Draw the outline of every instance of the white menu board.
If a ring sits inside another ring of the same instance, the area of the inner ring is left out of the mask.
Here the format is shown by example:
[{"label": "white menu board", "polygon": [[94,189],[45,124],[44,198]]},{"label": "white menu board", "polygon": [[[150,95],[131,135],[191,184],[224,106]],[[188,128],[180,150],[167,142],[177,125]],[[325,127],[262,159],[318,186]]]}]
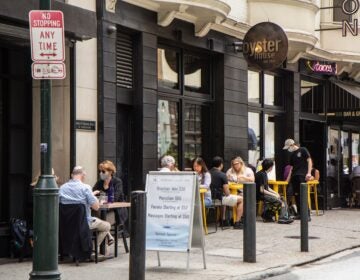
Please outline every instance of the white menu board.
[{"label": "white menu board", "polygon": [[191,247],[194,210],[194,205],[196,186],[196,175],[192,172],[151,172],[147,177],[146,185],[147,197],[146,234],[146,249],[160,251],[188,251]]}]

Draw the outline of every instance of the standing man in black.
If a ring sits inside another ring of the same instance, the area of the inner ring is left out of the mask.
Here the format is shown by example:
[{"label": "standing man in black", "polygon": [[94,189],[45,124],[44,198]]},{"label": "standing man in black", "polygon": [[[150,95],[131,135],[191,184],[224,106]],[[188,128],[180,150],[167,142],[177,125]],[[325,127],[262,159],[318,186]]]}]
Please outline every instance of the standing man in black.
[{"label": "standing man in black", "polygon": [[311,157],[309,152],[306,148],[302,147],[298,144],[297,145],[293,139],[287,139],[283,148],[284,150],[288,150],[291,154],[290,159],[290,167],[291,165],[290,171],[285,181],[290,182],[293,188],[293,194],[295,197],[296,204],[298,209],[297,212],[300,213],[300,187],[301,183],[308,181],[311,177],[312,163]]}]

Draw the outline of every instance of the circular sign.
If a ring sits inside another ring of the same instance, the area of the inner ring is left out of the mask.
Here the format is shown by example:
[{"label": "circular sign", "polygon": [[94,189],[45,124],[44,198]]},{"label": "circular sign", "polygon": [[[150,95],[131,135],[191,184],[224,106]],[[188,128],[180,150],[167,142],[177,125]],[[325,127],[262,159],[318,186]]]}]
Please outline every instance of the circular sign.
[{"label": "circular sign", "polygon": [[270,70],[279,67],[285,60],[287,56],[288,48],[288,41],[287,37],[285,33],[281,27],[273,23],[269,22],[263,22],[257,24],[249,29],[244,38],[243,43],[243,54],[249,65],[254,66],[263,70]]}]

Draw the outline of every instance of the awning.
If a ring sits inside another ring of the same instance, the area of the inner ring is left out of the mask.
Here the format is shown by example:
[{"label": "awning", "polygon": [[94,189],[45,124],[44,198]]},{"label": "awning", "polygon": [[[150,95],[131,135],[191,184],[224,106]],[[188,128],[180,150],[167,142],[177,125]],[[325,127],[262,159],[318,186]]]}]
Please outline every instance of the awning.
[{"label": "awning", "polygon": [[357,98],[359,98],[360,100],[360,85],[357,85],[343,82],[339,81],[332,81],[332,83],[346,91]]}]

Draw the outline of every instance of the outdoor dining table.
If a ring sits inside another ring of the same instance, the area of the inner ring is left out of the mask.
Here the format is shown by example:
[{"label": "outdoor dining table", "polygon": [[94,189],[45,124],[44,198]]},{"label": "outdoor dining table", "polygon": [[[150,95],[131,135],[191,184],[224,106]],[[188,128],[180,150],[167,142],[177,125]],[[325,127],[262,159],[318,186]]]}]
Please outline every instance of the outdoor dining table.
[{"label": "outdoor dining table", "polygon": [[[106,221],[106,215],[109,210],[113,210],[121,208],[127,208],[131,207],[131,203],[129,202],[114,202],[112,203],[107,203],[101,204],[99,208],[100,214],[100,219]],[[101,245],[100,248],[100,252],[101,254],[105,255],[105,240],[104,240]],[[114,256],[117,257],[118,253],[118,249],[115,245]],[[116,218],[115,220],[115,227],[117,227],[120,225],[116,222]],[[117,241],[115,243],[117,246]]]},{"label": "outdoor dining table", "polygon": [[[239,190],[243,190],[243,185],[244,184],[240,183],[229,182],[229,186],[230,194],[237,195]],[[237,206],[236,204],[233,208],[233,219],[234,223],[236,220]]]}]

